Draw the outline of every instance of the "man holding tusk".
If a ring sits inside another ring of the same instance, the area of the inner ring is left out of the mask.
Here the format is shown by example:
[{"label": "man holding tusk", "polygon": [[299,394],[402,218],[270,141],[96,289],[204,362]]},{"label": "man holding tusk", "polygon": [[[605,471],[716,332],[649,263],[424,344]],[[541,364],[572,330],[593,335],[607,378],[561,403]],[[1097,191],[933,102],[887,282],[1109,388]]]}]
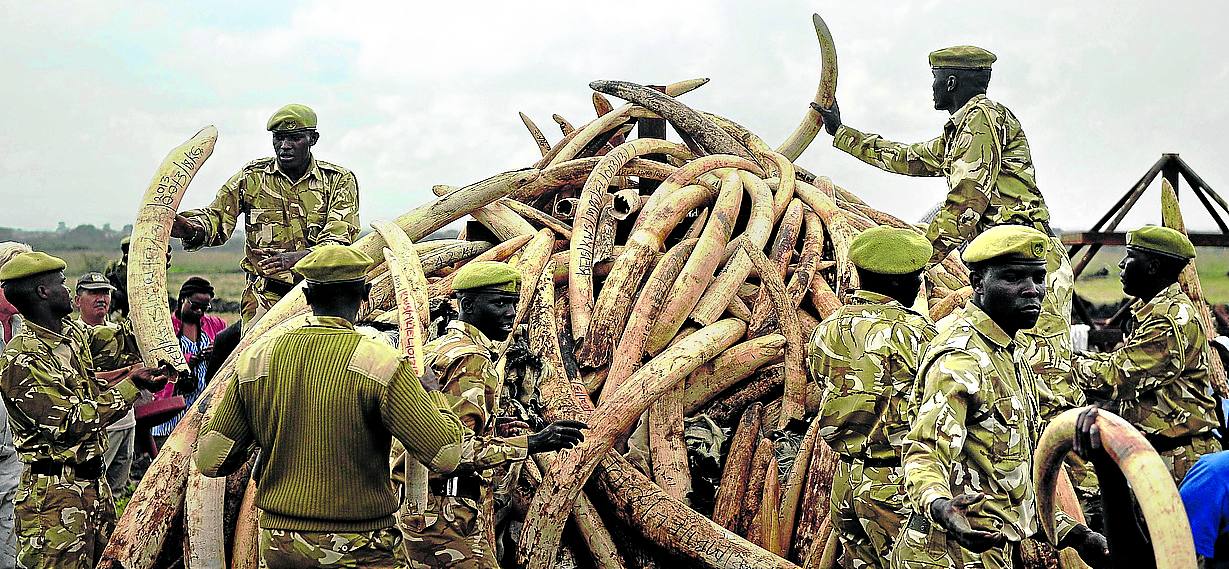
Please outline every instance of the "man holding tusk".
[{"label": "man holding tusk", "polygon": [[[582,421],[555,420],[533,434],[504,437],[509,429],[498,415],[504,378],[495,363],[499,353],[495,344],[509,339],[515,321],[521,274],[509,264],[497,261],[469,262],[457,271],[453,283],[458,305],[458,318],[448,324],[443,335],[424,346],[425,362],[439,377],[442,390],[450,397],[453,409],[474,436],[467,439],[461,465],[453,477],[431,475],[428,500],[423,513],[409,512],[403,515],[405,546],[411,567],[446,568],[499,568],[495,555],[491,469],[527,459],[529,455],[574,447],[584,440]],[[528,428],[527,424],[517,422],[518,428]]]},{"label": "man holding tusk", "polygon": [[871,568],[886,567],[893,543],[908,512],[901,479],[901,452],[913,413],[910,404],[919,362],[937,331],[927,317],[909,308],[921,288],[921,271],[933,252],[929,241],[912,230],[879,226],[864,231],[850,243],[849,258],[857,270],[860,286],[847,303],[817,326],[808,349],[808,367],[813,380],[826,391],[818,417],[821,434],[840,460],[833,476],[830,498],[831,518],[844,552],[844,567]]},{"label": "man holding tusk", "polygon": [[[1037,184],[1029,144],[1018,119],[1007,107],[986,97],[995,54],[975,46],[958,46],[933,51],[928,58],[934,76],[932,87],[935,109],[950,113],[939,137],[910,145],[889,141],[875,134],[865,133],[843,124],[839,108],[835,102],[830,110],[811,104],[821,116],[835,147],[866,163],[889,172],[912,176],[945,177],[949,190],[939,212],[926,230],[934,249],[930,264],[942,262],[949,253],[991,227],[1006,225],[1028,225],[1049,236],[1051,243],[1046,257],[1047,290],[1037,324],[1022,331],[1024,356],[1042,381],[1042,410],[1047,419],[1066,409],[1085,404],[1083,395],[1070,380],[1071,337],[1070,332],[1074,276],[1064,248],[1049,227],[1050,214]],[[1096,484],[1088,475],[1080,479],[1082,487]]]},{"label": "man holding tusk", "polygon": [[1135,298],[1129,332],[1122,347],[1107,353],[1078,353],[1073,362],[1074,380],[1093,397],[1118,402],[1121,416],[1142,432],[1164,460],[1178,485],[1200,456],[1221,450],[1216,435],[1216,407],[1209,376],[1209,357],[1217,357],[1211,351],[1195,306],[1178,283],[1180,274],[1195,256],[1195,249],[1187,237],[1179,231],[1160,226],[1144,226],[1128,234],[1126,254],[1119,265],[1124,293]]},{"label": "man holding tusk", "polygon": [[[1008,225],[990,228],[972,241],[961,256],[969,266],[974,294],[955,321],[935,338],[918,368],[917,412],[908,435],[903,459],[904,485],[913,510],[893,549],[891,567],[898,569],[965,568],[997,569],[1022,567],[1020,542],[1038,534],[1039,524],[1032,474],[1033,451],[1042,431],[1037,381],[1014,339],[1016,332],[1035,326],[1046,294],[1047,236],[1032,227]],[[1073,547],[1093,568],[1106,566],[1108,553],[1105,538],[1059,512],[1057,547]]]},{"label": "man holding tusk", "polygon": [[350,245],[359,233],[358,190],[354,175],[345,168],[314,158],[311,149],[319,139],[316,113],[302,104],[289,104],[276,111],[266,125],[272,135],[275,157],[259,159],[248,164],[225,184],[208,207],[177,214],[170,236],[182,239],[185,250],[192,251],[208,246],[222,246],[230,237],[241,213],[245,218],[246,254],[241,266],[248,275],[248,286],[243,292],[241,314],[245,331],[298,282],[298,277],[290,269],[314,248],[327,244]]},{"label": "man holding tusk", "polygon": [[6,297],[25,317],[25,327],[6,347],[0,359],[0,386],[17,450],[25,467],[15,498],[19,567],[92,568],[97,564],[115,522],[115,507],[102,462],[108,446],[105,428],[126,415],[141,389],[160,390],[173,372],[168,365],[156,370],[137,365],[106,376],[95,373],[86,332],[67,319],[73,308],[63,273],[65,262],[41,252],[20,253],[0,267],[0,280]]}]

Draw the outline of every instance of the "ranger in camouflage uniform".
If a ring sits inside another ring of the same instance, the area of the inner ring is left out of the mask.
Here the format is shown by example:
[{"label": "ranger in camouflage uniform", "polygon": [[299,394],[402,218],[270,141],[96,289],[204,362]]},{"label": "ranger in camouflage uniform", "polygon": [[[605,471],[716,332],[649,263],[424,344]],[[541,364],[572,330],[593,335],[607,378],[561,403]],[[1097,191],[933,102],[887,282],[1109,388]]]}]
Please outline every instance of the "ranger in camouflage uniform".
[{"label": "ranger in camouflage uniform", "polygon": [[473,434],[466,442],[462,464],[454,477],[432,476],[429,480],[429,495],[423,513],[402,511],[406,553],[411,567],[444,568],[498,568],[495,556],[491,468],[526,459],[531,454],[569,448],[582,441],[585,424],[577,421],[554,421],[536,433],[507,438],[495,436],[495,426],[504,382],[494,362],[499,352],[494,342],[507,340],[512,330],[519,293],[520,273],[504,262],[471,262],[458,271],[452,285],[458,296],[458,317],[447,325],[444,334],[424,346],[425,364],[439,375],[443,391],[450,396],[453,409]]},{"label": "ranger in camouflage uniform", "polygon": [[102,457],[108,448],[104,428],[125,415],[141,389],[160,389],[168,374],[139,367],[126,371],[110,388],[95,374],[85,331],[66,319],[73,309],[63,274],[64,261],[43,253],[31,252],[15,256],[0,269],[5,296],[26,317],[24,330],[7,345],[0,360],[0,384],[17,452],[25,466],[14,502],[17,522],[18,562],[19,567],[92,568],[97,564],[116,519],[111,490],[103,477]]},{"label": "ranger in camouflage uniform", "polygon": [[821,434],[840,459],[833,477],[830,498],[831,516],[845,555],[845,568],[884,568],[893,543],[908,512],[901,481],[901,450],[912,416],[909,402],[920,359],[936,333],[928,318],[905,306],[916,298],[921,284],[921,271],[933,251],[928,241],[912,230],[878,227],[866,230],[851,242],[849,257],[857,269],[861,287],[844,306],[820,323],[812,336],[808,351],[808,368],[813,379],[825,392],[818,420]]},{"label": "ranger in camouflage uniform", "polygon": [[277,335],[262,337],[238,357],[235,379],[230,382],[213,418],[201,431],[195,462],[205,476],[226,476],[246,463],[256,445],[260,447],[265,467],[257,475],[261,566],[271,568],[326,567],[391,567],[404,565],[395,560],[400,534],[394,523],[398,500],[389,476],[391,439],[396,436],[414,459],[440,472],[452,472],[460,460],[464,429],[430,373],[418,378],[409,359],[385,343],[356,332],[352,323],[369,289],[364,277],[373,260],[349,246],[322,246],[298,262],[294,269],[308,281],[304,294],[313,311],[305,326]]},{"label": "ranger in camouflage uniform", "polygon": [[[1014,333],[1035,324],[1045,292],[1045,261],[1048,238],[1039,231],[1019,226],[999,226],[986,231],[972,241],[962,256],[970,266],[974,295],[955,323],[937,335],[920,366],[917,412],[908,435],[903,467],[906,491],[913,510],[892,551],[892,568],[996,569],[1019,566],[1019,542],[1036,534],[1039,526],[1032,476],[1033,451],[1041,430],[1036,378],[1017,350]],[[1073,547],[1095,567],[1108,552],[1102,536],[1060,514],[1058,536],[1061,547]]]},{"label": "ranger in camouflage uniform", "polygon": [[292,104],[279,109],[268,121],[267,129],[272,132],[276,157],[259,159],[248,164],[223,186],[210,206],[178,214],[172,229],[172,236],[181,238],[186,251],[224,244],[231,236],[240,214],[245,216],[246,254],[241,266],[248,275],[248,285],[242,296],[242,318],[244,331],[299,281],[290,269],[313,248],[329,243],[347,245],[353,242],[360,230],[358,187],[354,176],[348,169],[313,158],[311,148],[318,140],[316,113],[304,105]]},{"label": "ranger in camouflage uniform", "polygon": [[1195,255],[1195,249],[1185,235],[1168,227],[1146,226],[1128,234],[1127,254],[1120,264],[1124,292],[1136,298],[1130,329],[1123,346],[1110,353],[1079,353],[1074,361],[1074,380],[1093,396],[1119,402],[1121,415],[1144,434],[1167,463],[1177,485],[1201,455],[1221,450],[1213,431],[1217,424],[1208,368],[1211,355],[1205,332],[1194,305],[1177,283],[1180,273]]},{"label": "ranger in camouflage uniform", "polygon": [[[906,144],[888,141],[878,135],[861,132],[842,123],[837,104],[831,110],[814,106],[822,114],[826,130],[834,136],[834,146],[869,164],[886,171],[913,176],[945,176],[950,191],[926,233],[935,248],[931,263],[941,262],[950,252],[989,228],[1002,225],[1026,225],[1052,235],[1048,225],[1050,214],[1037,184],[1029,145],[1018,119],[1008,108],[986,97],[991,65],[997,56],[981,48],[960,46],[933,51],[928,58],[934,73],[933,94],[936,109],[952,113],[940,136],[925,142]],[[1047,291],[1037,325],[1023,332],[1029,339],[1022,344],[1025,359],[1053,393],[1079,394],[1070,383],[1071,338],[1069,330],[1075,277],[1061,242],[1053,235],[1047,255]]]}]

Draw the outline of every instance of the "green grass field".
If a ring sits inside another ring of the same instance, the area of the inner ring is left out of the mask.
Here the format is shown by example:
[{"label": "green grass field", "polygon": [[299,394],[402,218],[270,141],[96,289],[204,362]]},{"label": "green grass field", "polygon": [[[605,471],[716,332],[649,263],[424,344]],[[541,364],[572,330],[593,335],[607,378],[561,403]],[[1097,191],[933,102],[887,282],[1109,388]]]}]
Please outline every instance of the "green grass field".
[{"label": "green grass field", "polygon": [[[1120,272],[1117,266],[1123,255],[1124,247],[1104,247],[1083,272],[1083,276],[1076,282],[1076,292],[1095,304],[1104,304],[1115,303],[1125,298],[1118,277]],[[1202,287],[1207,301],[1213,304],[1229,304],[1229,251],[1217,248],[1198,248],[1196,263]],[[1093,277],[1103,269],[1108,269],[1108,275],[1101,277]]]},{"label": "green grass field", "polygon": [[[168,271],[168,291],[173,297],[187,277],[200,276],[209,280],[215,289],[215,296],[221,300],[238,302],[246,284],[245,275],[239,267],[242,256],[242,251],[207,249],[194,252],[177,251],[173,254],[171,266]],[[102,270],[110,258],[118,258],[118,251],[106,250],[71,250],[51,253],[64,259],[68,266],[66,273],[71,288],[79,276],[85,272]],[[238,312],[217,314],[229,323],[238,319]]]},{"label": "green grass field", "polygon": [[[191,276],[201,276],[211,281],[220,300],[238,301],[245,284],[245,276],[238,266],[243,254],[239,251],[207,249],[194,252],[175,252],[168,274],[168,290],[173,296],[184,280]],[[1076,284],[1077,293],[1095,304],[1115,303],[1124,298],[1118,278],[1119,271],[1117,265],[1123,254],[1123,247],[1105,247],[1095,257]],[[1197,263],[1204,293],[1208,301],[1215,304],[1229,304],[1229,250],[1213,248],[1199,248]],[[103,269],[112,251],[74,250],[53,253],[64,258],[68,265],[67,275],[71,284],[84,272]],[[219,313],[229,322],[238,318],[237,313]],[[1106,268],[1108,275],[1100,277],[1092,276]]]}]

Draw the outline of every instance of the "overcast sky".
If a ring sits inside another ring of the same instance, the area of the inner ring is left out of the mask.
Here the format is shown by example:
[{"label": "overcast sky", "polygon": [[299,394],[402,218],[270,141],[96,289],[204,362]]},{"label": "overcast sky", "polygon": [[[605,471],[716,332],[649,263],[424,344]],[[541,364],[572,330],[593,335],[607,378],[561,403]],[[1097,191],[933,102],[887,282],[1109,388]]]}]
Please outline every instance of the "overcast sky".
[{"label": "overcast sky", "polygon": [[[554,142],[561,137],[550,115],[557,112],[578,125],[594,117],[587,82],[599,78],[661,83],[702,76],[713,80],[682,100],[741,122],[775,146],[791,132],[814,94],[820,62],[809,14],[818,10],[832,28],[840,60],[839,99],[846,124],[907,143],[937,136],[946,115],[932,109],[927,52],[954,44],[976,44],[999,54],[989,95],[1015,110],[1030,140],[1040,185],[1059,228],[1087,228],[1164,152],[1178,152],[1211,185],[1229,196],[1229,171],[1224,134],[1229,128],[1229,45],[1224,28],[1229,10],[1225,2],[710,2],[300,2],[73,2],[0,0],[0,73],[5,85],[0,91],[0,226],[34,228],[83,223],[130,224],[139,198],[164,154],[208,123],[221,131],[216,151],[188,190],[184,207],[205,205],[224,181],[250,160],[272,154],[265,121],[276,108],[291,101],[311,105],[321,117],[316,157],[346,166],[358,175],[363,223],[398,215],[430,199],[432,184],[460,185],[533,162],[539,153],[515,113],[527,112]],[[798,162],[856,192],[878,208],[914,220],[942,198],[942,179],[918,179],[882,173],[834,150],[823,134]],[[1160,220],[1155,187],[1123,226]],[[1214,228],[1192,198],[1188,224]]]}]

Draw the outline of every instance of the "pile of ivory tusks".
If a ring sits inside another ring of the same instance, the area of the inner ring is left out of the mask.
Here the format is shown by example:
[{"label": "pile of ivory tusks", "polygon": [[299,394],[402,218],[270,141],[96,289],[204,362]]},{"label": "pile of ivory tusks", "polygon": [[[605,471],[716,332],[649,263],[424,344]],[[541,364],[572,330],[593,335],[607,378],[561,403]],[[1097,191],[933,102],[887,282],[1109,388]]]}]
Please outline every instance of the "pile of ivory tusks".
[{"label": "pile of ivory tusks", "polygon": [[[368,274],[374,290],[360,317],[397,324],[406,353],[419,358],[429,303],[451,294],[451,274],[466,261],[509,260],[522,271],[523,283],[518,315],[534,365],[508,369],[535,398],[547,419],[582,418],[592,426],[582,446],[525,463],[519,475],[533,496],[516,514],[524,520],[516,557],[527,568],[553,568],[560,560],[605,568],[651,565],[671,557],[701,567],[832,567],[836,547],[827,502],[836,458],[810,422],[822,394],[804,371],[804,344],[820,320],[841,306],[844,293],[858,284],[846,252],[858,232],[877,225],[913,226],[867,205],[855,195],[793,163],[822,127],[819,115],[809,108],[795,132],[775,149],[731,119],[688,107],[675,98],[708,82],[700,79],[670,84],[661,92],[623,81],[593,81],[596,119],[576,127],[556,115],[565,136],[553,145],[528,116],[521,115],[543,155],[537,163],[459,188],[436,185],[437,199],[376,228],[354,244],[379,262]],[[256,567],[256,512],[250,466],[224,480],[205,479],[191,463],[198,433],[234,376],[234,354],[170,437],[133,496],[105,552],[103,566],[147,569],[182,559],[187,567]],[[687,504],[691,481],[682,421],[702,414],[733,431],[710,518]],[[955,256],[926,271],[928,286],[916,304],[938,321],[969,298],[967,271]],[[164,251],[174,208],[207,151],[188,167],[169,198],[154,183],[142,207],[135,234],[152,236],[149,252]],[[294,289],[245,334],[236,355],[255,339],[303,324],[307,308],[300,288]],[[823,61],[816,103],[830,105],[836,85],[836,57],[828,27],[814,16]],[[485,227],[486,238],[422,241],[428,234],[468,216]],[[626,136],[638,120],[668,120],[685,143]],[[619,451],[638,422],[647,434],[648,457],[637,467]],[[147,355],[174,335],[156,318],[137,325]],[[772,434],[791,425],[801,438],[796,455],[783,469]],[[151,298],[165,298],[164,278],[154,273],[130,275],[130,287]],[[421,467],[407,464],[407,507],[414,508],[425,498]],[[211,150],[215,131],[207,129],[167,157],[170,164],[206,137]],[[629,101],[616,108],[605,95]]]}]

